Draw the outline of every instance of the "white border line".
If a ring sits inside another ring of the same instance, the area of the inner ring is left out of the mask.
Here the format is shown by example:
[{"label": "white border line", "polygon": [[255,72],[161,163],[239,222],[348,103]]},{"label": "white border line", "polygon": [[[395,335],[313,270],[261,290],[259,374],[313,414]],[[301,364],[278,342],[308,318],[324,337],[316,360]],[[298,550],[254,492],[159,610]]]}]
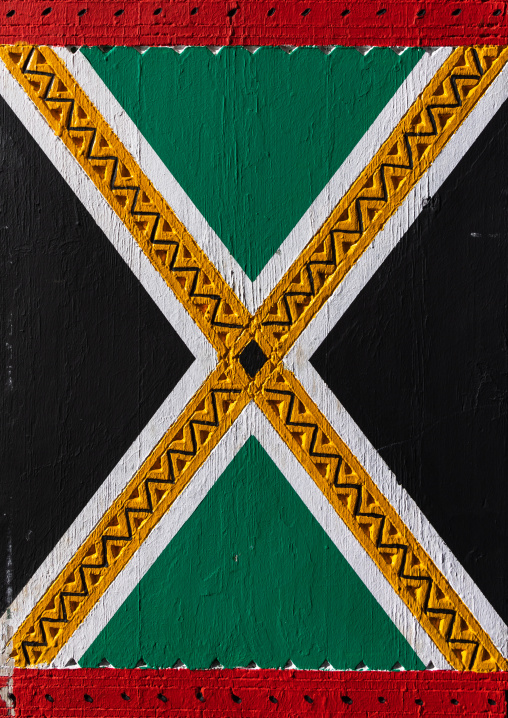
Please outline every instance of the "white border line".
[{"label": "white border line", "polygon": [[262,303],[280,279],[314,236],[359,175],[375,155],[408,110],[452,52],[452,48],[442,48],[432,53],[425,53],[369,128],[282,244],[279,251],[275,253],[253,283],[256,308]]},{"label": "white border line", "polygon": [[194,362],[110,474],[24,588],[17,596],[0,620],[0,645],[5,645],[47,588],[65,566],[102,516],[105,506],[109,506],[131,478],[174,420],[180,413],[217,363],[216,355],[212,347],[161,277],[142,252],[124,225],[110,207],[62,142],[56,140],[54,133],[36,107],[2,62],[0,62],[0,93],[62,176],[110,241],[171,325],[178,328],[179,335],[195,357]]},{"label": "white border line", "polygon": [[60,58],[132,156],[144,173],[165,199],[178,217],[238,297],[248,306],[250,301],[251,281],[194,204],[155,152],[106,85],[95,71],[86,57],[79,51],[75,53],[64,47],[52,47],[54,51]]},{"label": "white border line", "polygon": [[397,482],[396,478],[371,444],[309,362],[311,357],[389,254],[402,238],[423,209],[428,198],[433,196],[508,97],[508,64],[488,89],[423,177],[345,278],[324,307],[301,335],[284,361],[296,375],[320,409],[366,470],[443,574],[489,635],[500,652],[508,658],[508,627],[464,569],[415,503]]},{"label": "white border line", "polygon": [[127,565],[107,590],[55,659],[52,667],[64,667],[72,659],[77,660],[81,658],[165,548],[188,519],[251,435],[257,439],[344,557],[425,665],[431,661],[436,668],[449,669],[449,664],[380,571],[288,448],[281,440],[257,406],[251,402],[195,475],[192,481],[180,495]]},{"label": "white border line", "polygon": [[357,169],[365,167],[414,101],[452,52],[452,48],[441,48],[424,54],[370,127],[255,280],[250,279],[143,136],[133,122],[81,52],[73,53],[66,48],[53,48],[137,162],[142,170],[166,200],[226,281],[243,301],[250,312],[254,313],[326,219],[359,174]]}]

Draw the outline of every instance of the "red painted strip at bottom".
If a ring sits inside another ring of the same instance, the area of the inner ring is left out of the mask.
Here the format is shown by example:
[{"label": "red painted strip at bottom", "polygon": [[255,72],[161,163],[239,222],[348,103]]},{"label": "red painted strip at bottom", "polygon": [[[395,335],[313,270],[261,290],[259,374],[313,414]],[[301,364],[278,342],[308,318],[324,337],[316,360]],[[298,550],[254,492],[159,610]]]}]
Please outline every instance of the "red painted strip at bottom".
[{"label": "red painted strip at bottom", "polygon": [[481,674],[433,671],[411,672],[345,672],[323,671],[260,670],[252,669],[193,671],[184,669],[152,670],[147,669],[121,670],[104,668],[98,669],[44,670],[14,670],[11,715],[27,718],[81,718],[99,716],[111,718],[148,718],[163,716],[226,718],[235,715],[254,718],[276,715],[280,718],[341,715],[425,717],[460,716],[507,716],[508,673]]}]

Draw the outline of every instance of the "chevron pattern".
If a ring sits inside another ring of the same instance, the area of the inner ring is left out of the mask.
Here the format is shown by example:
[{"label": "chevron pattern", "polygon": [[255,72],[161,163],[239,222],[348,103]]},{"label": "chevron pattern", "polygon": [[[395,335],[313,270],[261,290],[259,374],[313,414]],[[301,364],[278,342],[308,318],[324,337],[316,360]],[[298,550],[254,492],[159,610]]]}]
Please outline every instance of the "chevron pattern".
[{"label": "chevron pattern", "polygon": [[316,407],[293,375],[282,368],[265,383],[262,399],[256,399],[275,428],[372,557],[377,554],[376,563],[419,620],[426,624],[426,628],[438,645],[446,643],[448,649],[443,651],[454,667],[460,670],[500,670],[506,663],[490,640],[443,578],[435,569],[429,557],[408,531],[399,517],[361,466]]},{"label": "chevron pattern", "polygon": [[29,666],[42,660],[51,660],[65,631],[74,630],[86,614],[86,601],[94,603],[132,555],[143,536],[147,534],[187,484],[190,478],[206,458],[247,402],[243,388],[233,383],[223,365],[219,366],[188,406],[185,413],[168,432],[80,549],[74,560],[36,608],[37,619],[26,621],[18,643],[14,642],[14,656],[21,665]]},{"label": "chevron pattern", "polygon": [[330,217],[264,304],[261,313],[263,317],[261,325],[274,347],[280,348],[285,353],[359,257],[366,249],[471,109],[475,94],[493,78],[496,63],[504,63],[501,48],[466,48],[456,53],[453,70],[441,70],[436,77],[383,146],[378,154],[356,181]]},{"label": "chevron pattern", "polygon": [[[189,436],[183,448],[176,446],[176,440],[171,444],[166,453],[161,459],[161,470],[164,476],[168,475],[167,483],[175,483],[177,475],[181,472],[184,465],[195,457],[200,446],[204,445],[213,431],[219,427],[231,404],[234,404],[236,399],[235,395],[241,394],[241,389],[212,389],[208,398],[210,406],[206,407],[206,418],[192,418],[186,426]],[[160,478],[149,478],[146,482],[160,483]],[[149,476],[153,477],[158,469],[153,466]],[[167,460],[167,472],[164,464]],[[218,401],[221,406],[219,411]]]},{"label": "chevron pattern", "polygon": [[72,80],[57,57],[49,48],[21,47],[0,49],[0,56],[18,71],[18,78],[47,119],[126,225],[147,255],[221,355],[225,355],[248,321],[249,315],[241,303],[178,220],[173,212],[145,176],[81,90],[77,91]]}]

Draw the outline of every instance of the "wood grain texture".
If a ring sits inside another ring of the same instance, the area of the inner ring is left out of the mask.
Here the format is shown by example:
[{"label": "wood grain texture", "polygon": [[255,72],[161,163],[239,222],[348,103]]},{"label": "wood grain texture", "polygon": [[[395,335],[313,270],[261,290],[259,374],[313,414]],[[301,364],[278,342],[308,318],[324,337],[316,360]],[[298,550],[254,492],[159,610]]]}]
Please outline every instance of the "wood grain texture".
[{"label": "wood grain texture", "polygon": [[162,0],[90,0],[85,4],[75,0],[9,0],[0,17],[0,36],[3,42],[25,41],[39,44],[94,45],[294,45],[331,45],[426,46],[473,44],[498,44],[506,42],[508,36],[505,3],[498,0],[387,0],[382,3],[359,0],[204,0],[167,2]]},{"label": "wood grain texture", "polygon": [[504,104],[437,193],[429,198],[428,205],[314,355],[311,362],[373,444],[502,617],[508,619],[508,574],[505,553],[508,537],[505,517],[508,509],[507,380],[508,356],[506,345],[508,248],[505,222],[508,192],[506,176],[508,105]]},{"label": "wood grain texture", "polygon": [[193,356],[28,132],[0,98],[0,131],[1,153],[0,180],[2,348],[2,409],[0,413],[2,466],[1,597],[2,611],[10,604],[129,447],[193,361]]},{"label": "wood grain texture", "polygon": [[185,715],[190,717],[208,715],[217,718],[226,715],[250,716],[257,718],[272,715],[295,718],[310,716],[352,715],[401,716],[409,718],[425,715],[435,718],[459,716],[487,716],[494,718],[506,715],[508,678],[506,674],[487,675],[436,671],[398,673],[376,672],[359,672],[236,670],[188,671],[184,669],[172,671],[90,669],[79,671],[14,671],[13,693],[16,697],[16,716],[28,718],[34,715],[55,716],[64,714],[68,718],[79,718],[83,716],[121,718],[158,715],[163,716]]}]

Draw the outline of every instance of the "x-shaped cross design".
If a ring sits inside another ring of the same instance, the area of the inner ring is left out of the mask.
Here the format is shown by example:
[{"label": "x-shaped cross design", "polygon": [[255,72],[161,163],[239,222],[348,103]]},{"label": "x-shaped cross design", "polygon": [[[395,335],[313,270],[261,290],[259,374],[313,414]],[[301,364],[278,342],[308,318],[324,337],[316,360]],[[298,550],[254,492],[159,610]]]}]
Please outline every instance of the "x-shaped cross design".
[{"label": "x-shaped cross design", "polygon": [[22,45],[0,48],[2,60],[131,233],[138,244],[217,351],[218,364],[122,492],[117,497],[73,557],[15,633],[12,654],[18,666],[51,662],[248,404],[254,401],[451,665],[458,670],[507,670],[508,664],[456,592],[283,361],[292,346],[458,128],[507,61],[508,50],[496,47],[458,48],[449,57],[272,292],[252,316],[138,166],[53,50]]}]

